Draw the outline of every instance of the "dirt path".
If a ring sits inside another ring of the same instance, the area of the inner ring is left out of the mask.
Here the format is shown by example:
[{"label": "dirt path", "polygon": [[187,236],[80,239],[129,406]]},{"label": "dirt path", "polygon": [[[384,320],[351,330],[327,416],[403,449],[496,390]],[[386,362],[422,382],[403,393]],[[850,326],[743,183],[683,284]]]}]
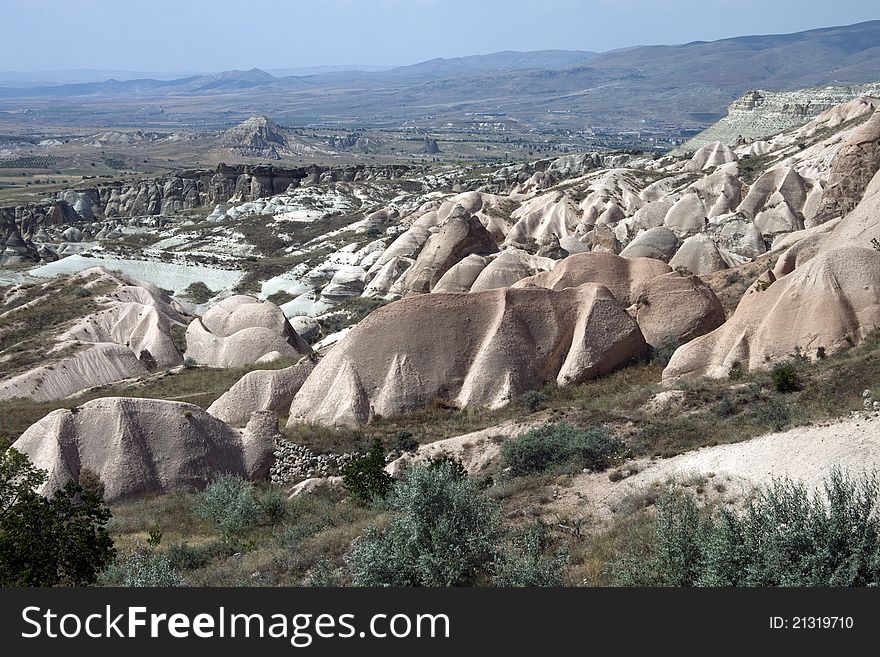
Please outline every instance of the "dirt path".
[{"label": "dirt path", "polygon": [[615,483],[610,481],[607,473],[578,475],[571,486],[558,488],[550,510],[560,515],[572,517],[591,516],[596,519],[609,520],[627,496],[643,494],[657,484],[665,484],[671,477],[680,480],[706,478],[706,488],[722,488],[721,495],[729,499],[742,496],[755,488],[771,483],[773,479],[787,477],[801,482],[811,488],[817,487],[836,467],[854,476],[880,470],[880,415],[796,428],[733,444],[704,448],[663,460],[640,459],[627,464],[640,472]]}]

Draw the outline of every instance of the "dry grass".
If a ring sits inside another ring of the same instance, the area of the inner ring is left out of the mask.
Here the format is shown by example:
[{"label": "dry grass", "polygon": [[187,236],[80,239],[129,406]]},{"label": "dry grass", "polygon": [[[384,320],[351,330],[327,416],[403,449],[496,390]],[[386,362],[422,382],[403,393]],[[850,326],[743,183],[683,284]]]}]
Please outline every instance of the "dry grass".
[{"label": "dry grass", "polygon": [[302,585],[307,581],[312,570],[319,562],[327,562],[336,567],[340,566],[354,539],[361,535],[368,526],[385,524],[386,518],[379,512],[342,501],[313,496],[301,497],[286,502],[287,518],[281,525],[259,524],[232,544],[225,544],[210,524],[194,517],[195,494],[174,493],[114,505],[110,531],[117,549],[123,552],[146,543],[151,531],[161,531],[160,552],[168,552],[187,584],[193,586],[255,586]]}]

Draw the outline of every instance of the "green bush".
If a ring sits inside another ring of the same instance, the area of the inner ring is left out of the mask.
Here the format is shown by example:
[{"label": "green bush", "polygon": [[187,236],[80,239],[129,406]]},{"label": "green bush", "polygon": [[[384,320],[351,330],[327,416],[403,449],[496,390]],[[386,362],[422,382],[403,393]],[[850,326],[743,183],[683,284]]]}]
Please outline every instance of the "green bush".
[{"label": "green bush", "polygon": [[203,304],[210,300],[215,294],[204,282],[200,281],[192,282],[180,295],[197,304]]},{"label": "green bush", "polygon": [[194,512],[197,517],[211,521],[227,543],[241,536],[258,524],[260,517],[260,508],[255,498],[252,485],[241,478],[230,474],[221,474],[197,496]]},{"label": "green bush", "polygon": [[799,386],[798,378],[796,369],[793,363],[787,362],[775,365],[772,371],[772,379],[774,387],[777,391],[783,393],[797,390]]},{"label": "green bush", "polygon": [[194,570],[205,566],[216,559],[228,557],[234,555],[235,548],[228,546],[221,542],[213,542],[196,546],[191,546],[184,542],[170,545],[166,552],[172,569],[179,571]]},{"label": "green bush", "polygon": [[391,477],[385,470],[386,461],[381,439],[375,438],[368,452],[364,456],[353,461],[343,469],[343,484],[355,501],[364,505],[368,505],[379,499],[385,499],[392,489],[393,481]]},{"label": "green bush", "polygon": [[658,499],[653,545],[649,546],[650,552],[627,554],[612,566],[617,585],[625,586],[694,586],[699,579],[703,558],[702,550],[706,529],[705,524],[694,499],[691,495],[668,490]]},{"label": "green bush", "polygon": [[343,579],[339,570],[334,568],[326,559],[318,562],[310,576],[306,581],[306,585],[310,587],[337,587],[342,585]]},{"label": "green bush", "polygon": [[233,553],[233,549],[220,542],[216,542],[195,546],[191,546],[185,542],[171,544],[164,554],[167,556],[170,568],[177,572],[193,570],[204,567],[216,558],[229,556]]},{"label": "green bush", "polygon": [[130,553],[118,556],[102,575],[101,584],[112,586],[133,587],[178,587],[184,585],[184,580],[172,567],[169,555],[156,552],[150,548],[141,546]]},{"label": "green bush", "polygon": [[258,504],[263,523],[272,526],[280,525],[288,516],[287,501],[285,495],[275,488],[262,491],[256,500]]},{"label": "green bush", "polygon": [[519,403],[529,412],[535,412],[541,409],[548,400],[548,396],[542,391],[531,390],[524,393],[518,399]]},{"label": "green bush", "polygon": [[362,586],[459,586],[475,584],[486,572],[495,558],[496,548],[500,538],[500,509],[495,503],[483,496],[469,479],[463,478],[451,463],[440,463],[434,466],[414,466],[395,488],[390,498],[390,508],[395,515],[385,530],[371,529],[354,543],[347,560],[355,584]]},{"label": "green bush", "polygon": [[395,435],[394,444],[395,448],[402,452],[413,452],[417,450],[419,444],[410,431],[402,430]]},{"label": "green bush", "polygon": [[519,437],[505,441],[501,451],[503,461],[515,476],[545,471],[555,466],[566,464],[574,464],[579,467],[600,470],[605,470],[624,449],[623,443],[604,428],[583,429],[566,423],[554,423],[535,428]]},{"label": "green bush", "polygon": [[425,465],[430,468],[449,468],[452,475],[465,480],[468,476],[467,470],[460,459],[454,457],[448,454],[442,452],[433,456]]},{"label": "green bush", "polygon": [[729,380],[734,381],[738,381],[743,379],[746,374],[740,361],[734,361],[731,366],[729,370],[728,375]]},{"label": "green bush", "polygon": [[880,521],[876,513],[880,490],[876,475],[853,479],[835,471],[825,482],[821,493],[810,494],[804,486],[790,481],[776,481],[748,503],[742,511],[724,508],[714,514],[700,513],[692,497],[667,493],[658,503],[653,542],[641,553],[625,555],[616,562],[613,569],[617,583],[622,585],[709,586],[880,586]]},{"label": "green bush", "polygon": [[758,424],[772,428],[774,430],[778,431],[786,427],[791,421],[791,411],[787,404],[781,400],[771,398],[756,404],[749,412],[750,417],[754,419]]},{"label": "green bush", "polygon": [[498,556],[491,566],[491,581],[494,586],[505,587],[532,587],[561,586],[563,582],[563,571],[568,562],[568,554],[563,550],[559,550],[551,557],[544,555],[549,545],[549,538],[545,525],[539,521],[535,521],[513,535],[509,549]]}]

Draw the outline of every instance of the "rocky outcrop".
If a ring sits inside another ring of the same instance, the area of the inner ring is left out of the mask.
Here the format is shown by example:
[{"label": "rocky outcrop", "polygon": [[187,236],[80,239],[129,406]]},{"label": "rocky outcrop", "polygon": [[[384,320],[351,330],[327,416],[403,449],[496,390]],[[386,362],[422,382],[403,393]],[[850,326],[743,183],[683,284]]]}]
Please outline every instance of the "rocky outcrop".
[{"label": "rocky outcrop", "polygon": [[645,351],[645,342],[635,322],[605,287],[590,284],[557,292],[542,288],[526,289],[506,288],[466,294],[435,294],[414,296],[379,308],[362,321],[321,360],[292,401],[289,423],[315,423],[327,425],[363,424],[375,416],[392,417],[421,409],[435,402],[459,406],[500,407],[524,392],[555,380],[560,386],[581,382],[616,368]]},{"label": "rocky outcrop", "polygon": [[669,265],[675,269],[682,268],[698,276],[703,276],[728,267],[714,241],[707,234],[699,234],[690,237],[685,240],[673,258],[669,261]]},{"label": "rocky outcrop", "polygon": [[414,264],[402,277],[402,288],[409,293],[429,293],[448,270],[468,255],[485,255],[498,251],[497,244],[478,218],[470,214],[463,206],[458,206],[452,213],[426,241]]},{"label": "rocky outcrop", "polygon": [[220,143],[234,153],[241,156],[277,160],[284,157],[314,153],[316,149],[295,138],[289,131],[279,126],[266,116],[258,115],[249,118],[240,124],[228,130],[221,135]]},{"label": "rocky outcrop", "polygon": [[[182,331],[191,318],[179,305],[154,285],[138,282],[102,268],[92,268],[71,276],[70,285],[81,288],[83,297],[89,304],[84,303],[83,315],[60,327],[53,334],[51,324],[32,327],[35,332],[46,331],[46,356],[42,363],[24,372],[0,381],[0,399],[25,397],[40,401],[58,399],[92,387],[146,374],[159,368],[166,368],[181,364],[183,359],[175,342],[175,331]],[[33,303],[53,304],[51,282],[43,285],[47,296],[41,298],[38,293]],[[16,318],[16,308],[12,308],[5,316],[11,320]]]},{"label": "rocky outcrop", "polygon": [[880,111],[875,111],[869,120],[855,131],[840,148],[832,163],[831,173],[828,182],[823,191],[819,209],[813,223],[820,223],[839,216],[844,216],[854,209],[861,199],[868,184],[880,168]]},{"label": "rocky outcrop", "polygon": [[180,490],[200,489],[221,473],[231,473],[254,480],[263,479],[268,475],[277,428],[273,428],[274,416],[256,414],[245,430],[234,430],[195,405],[171,401],[114,397],[94,400],[72,410],[64,409],[54,411],[26,430],[13,446],[28,456],[35,466],[47,471],[48,479],[37,491],[49,495],[71,480],[78,480],[82,470],[87,468],[99,476],[105,487],[105,500],[112,502],[131,497]]},{"label": "rocky outcrop", "polygon": [[718,329],[678,349],[663,374],[664,380],[707,376],[719,378],[727,377],[734,365],[749,370],[771,367],[773,363],[787,359],[798,347],[806,356],[815,357],[820,349],[828,356],[858,344],[880,323],[880,252],[868,247],[846,246],[818,255],[778,280],[772,273],[754,284],[743,297],[730,319]]},{"label": "rocky outcrop", "polygon": [[751,90],[729,105],[728,115],[709,128],[687,142],[676,151],[684,153],[691,153],[704,146],[717,141],[732,146],[739,140],[752,140],[770,136],[805,124],[821,113],[862,95],[880,96],[880,85],[875,83],[859,85],[839,85],[789,91],[775,91]]},{"label": "rocky outcrop", "polygon": [[731,148],[719,141],[715,141],[707,144],[698,149],[684,168],[685,171],[701,171],[732,162],[735,162],[738,158]]},{"label": "rocky outcrop", "polygon": [[257,370],[247,373],[226,392],[211,404],[207,411],[212,415],[232,426],[240,427],[246,424],[254,411],[269,410],[280,416],[288,414],[292,400],[314,368],[314,362],[308,358],[303,358],[296,365],[286,368],[274,370]]},{"label": "rocky outcrop", "polygon": [[559,290],[576,287],[590,282],[605,286],[636,320],[647,342],[656,347],[669,338],[682,343],[713,330],[725,321],[723,309],[713,291],[698,278],[673,272],[669,266],[659,260],[648,258],[626,258],[611,254],[590,253],[572,255],[562,261],[551,271],[521,280],[514,286],[518,288],[533,288],[537,287]]},{"label": "rocky outcrop", "polygon": [[830,355],[858,344],[880,324],[880,254],[872,245],[872,240],[880,239],[880,173],[876,173],[865,190],[860,204],[843,219],[830,221],[803,232],[802,236],[794,234],[785,238],[779,248],[786,247],[773,270],[765,273],[745,294],[730,319],[720,328],[678,349],[664,372],[664,380],[704,376],[725,377],[735,365],[747,369],[762,369],[787,358],[797,348],[808,357],[815,357],[821,352]]},{"label": "rocky outcrop", "polygon": [[674,232],[665,226],[658,227],[649,229],[641,233],[626,246],[619,254],[624,257],[634,258],[641,257],[652,258],[667,262],[673,257],[679,246],[679,241]]},{"label": "rocky outcrop", "polygon": [[251,201],[285,192],[288,188],[327,182],[345,182],[398,179],[412,170],[404,165],[354,165],[333,168],[316,165],[292,168],[263,165],[220,165],[214,170],[192,169],[179,171],[169,176],[136,180],[118,180],[98,183],[58,193],[57,198],[34,204],[0,207],[0,234],[5,234],[14,224],[23,235],[35,234],[40,227],[75,225],[93,222],[97,219],[127,218],[163,215],[203,206],[212,206],[230,201]]},{"label": "rocky outcrop", "polygon": [[27,242],[22,236],[18,226],[14,224],[7,224],[5,228],[0,224],[0,266],[11,266],[39,262],[41,259],[40,253],[33,243]]},{"label": "rocky outcrop", "polygon": [[207,311],[203,316],[192,321],[186,331],[187,356],[200,364],[212,367],[241,367],[249,364],[299,356],[309,353],[310,348],[292,328],[281,310],[274,304],[245,295],[236,295],[225,299]]}]

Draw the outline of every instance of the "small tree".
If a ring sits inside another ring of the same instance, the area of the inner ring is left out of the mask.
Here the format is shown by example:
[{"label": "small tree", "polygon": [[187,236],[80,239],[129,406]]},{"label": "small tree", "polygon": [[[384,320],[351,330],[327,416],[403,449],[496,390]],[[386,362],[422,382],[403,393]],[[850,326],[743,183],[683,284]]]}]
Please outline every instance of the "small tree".
[{"label": "small tree", "polygon": [[385,470],[385,455],[380,438],[374,438],[371,446],[366,455],[353,461],[343,469],[343,484],[355,500],[362,505],[369,505],[377,499],[386,499],[393,486],[393,479]]}]

